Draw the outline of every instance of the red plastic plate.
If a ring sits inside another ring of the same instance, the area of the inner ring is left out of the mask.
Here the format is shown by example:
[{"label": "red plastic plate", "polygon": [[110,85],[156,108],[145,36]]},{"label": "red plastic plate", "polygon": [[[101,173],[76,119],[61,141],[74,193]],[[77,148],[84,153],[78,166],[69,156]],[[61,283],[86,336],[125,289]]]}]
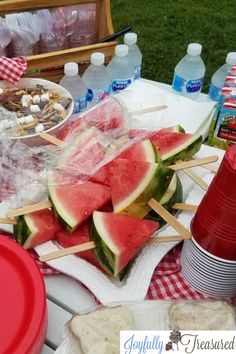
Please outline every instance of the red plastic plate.
[{"label": "red plastic plate", "polygon": [[1,353],[8,354],[36,354],[40,353],[45,338],[46,326],[46,299],[44,282],[40,272],[32,257],[20,246],[14,241],[5,236],[0,236],[0,281],[1,285],[0,290],[0,341]]}]

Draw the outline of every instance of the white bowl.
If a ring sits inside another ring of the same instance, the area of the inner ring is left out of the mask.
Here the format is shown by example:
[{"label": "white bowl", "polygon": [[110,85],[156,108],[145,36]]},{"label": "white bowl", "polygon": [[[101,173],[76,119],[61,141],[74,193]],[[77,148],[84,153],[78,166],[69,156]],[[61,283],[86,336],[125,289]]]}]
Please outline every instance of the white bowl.
[{"label": "white bowl", "polygon": [[[42,85],[47,89],[58,92],[63,97],[72,99],[71,103],[66,116],[61,122],[49,129],[44,131],[54,136],[59,134],[65,124],[71,116],[73,112],[74,106],[74,102],[72,97],[70,93],[65,89],[59,85],[53,82],[41,79],[29,78],[24,78],[19,80],[17,87],[22,88],[31,87],[35,87],[38,83],[38,85]],[[27,135],[16,137],[12,137],[13,140],[19,140],[24,143],[31,147],[35,146],[44,145],[47,143],[45,140],[40,137],[40,133],[34,133],[36,134]],[[0,81],[0,86],[2,89],[7,88],[15,88],[15,86],[5,81]]]}]

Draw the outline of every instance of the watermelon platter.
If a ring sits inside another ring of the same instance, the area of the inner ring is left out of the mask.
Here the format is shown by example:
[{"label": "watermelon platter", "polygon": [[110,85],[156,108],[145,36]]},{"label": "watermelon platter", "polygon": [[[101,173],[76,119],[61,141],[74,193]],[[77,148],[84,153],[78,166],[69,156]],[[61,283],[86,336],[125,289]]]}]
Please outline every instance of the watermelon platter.
[{"label": "watermelon platter", "polygon": [[[123,139],[121,143],[124,147],[118,155],[116,150],[114,159],[114,145],[104,152],[103,147],[99,140],[98,128],[91,127],[81,133],[75,142],[76,149],[68,149],[62,154],[57,162],[60,168],[49,172],[47,178],[48,198],[52,208],[19,216],[14,227],[14,237],[26,249],[34,248],[40,256],[64,247],[68,247],[91,241],[95,242],[97,248],[75,255],[71,255],[47,262],[52,267],[79,280],[103,303],[136,299],[143,299],[146,294],[154,269],[166,253],[175,246],[176,242],[153,245],[145,245],[150,237],[154,237],[177,234],[170,226],[164,226],[163,220],[151,210],[147,203],[153,197],[169,211],[173,213],[172,205],[177,202],[187,201],[191,204],[191,193],[194,183],[182,173],[177,173],[168,166],[179,160],[188,160],[195,155],[200,158],[212,154],[217,155],[216,150],[205,146],[201,146],[201,136],[183,133],[176,127],[153,133],[150,137],[140,138],[133,144],[127,144]],[[78,175],[69,175],[64,181],[64,175],[60,171],[66,171],[70,166],[74,167],[78,161],[82,162],[79,173],[82,176],[85,170],[89,170],[89,178],[80,183],[74,182]],[[181,212],[175,215],[181,223],[188,227],[192,216],[189,212]],[[210,172],[198,166],[196,170],[200,177],[206,176]],[[78,159],[78,151],[88,147],[86,154]],[[107,155],[107,150],[109,156],[107,164],[103,164],[104,159]],[[102,166],[91,174],[95,165]]]}]

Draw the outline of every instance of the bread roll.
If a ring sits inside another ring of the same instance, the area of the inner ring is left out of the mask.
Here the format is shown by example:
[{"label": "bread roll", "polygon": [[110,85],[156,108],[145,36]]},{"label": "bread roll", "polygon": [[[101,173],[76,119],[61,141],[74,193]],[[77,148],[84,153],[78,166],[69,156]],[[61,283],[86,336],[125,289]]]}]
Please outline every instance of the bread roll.
[{"label": "bread roll", "polygon": [[175,303],[170,306],[169,313],[169,320],[171,329],[182,330],[233,330],[236,328],[235,321],[235,314],[234,310],[227,302],[221,301],[201,301],[193,303],[189,302]]}]

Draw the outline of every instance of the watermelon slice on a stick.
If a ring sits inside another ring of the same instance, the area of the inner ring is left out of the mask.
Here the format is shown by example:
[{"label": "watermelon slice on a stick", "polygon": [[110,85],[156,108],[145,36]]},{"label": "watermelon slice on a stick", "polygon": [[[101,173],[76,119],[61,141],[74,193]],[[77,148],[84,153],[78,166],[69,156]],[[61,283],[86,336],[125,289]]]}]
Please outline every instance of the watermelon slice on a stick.
[{"label": "watermelon slice on a stick", "polygon": [[139,251],[158,228],[159,224],[153,221],[147,220],[142,220],[127,216],[95,211],[92,217],[92,224],[90,232],[91,239],[95,242],[96,246],[93,250],[97,259],[103,268],[110,274],[116,277],[120,274],[121,278],[124,274],[121,273],[134,258]]},{"label": "watermelon slice on a stick", "polygon": [[189,159],[198,152],[201,146],[202,140],[202,135],[195,135],[182,133],[182,134],[166,131],[160,131],[152,135],[150,139],[160,156],[162,161],[167,165],[173,164],[179,160],[187,160]]},{"label": "watermelon slice on a stick", "polygon": [[64,229],[70,232],[74,231],[77,227],[90,217],[94,210],[98,210],[106,204],[111,199],[110,187],[89,181],[87,181],[81,184],[76,182],[72,179],[70,184],[64,183],[63,176],[54,172],[50,172],[48,175],[47,184],[49,195],[49,200],[51,201],[53,210],[58,219],[61,223]]},{"label": "watermelon slice on a stick", "polygon": [[29,249],[48,241],[54,239],[57,232],[62,228],[55,218],[52,211],[50,209],[46,209],[20,216],[17,221],[17,223],[14,227],[14,236],[17,242],[22,245],[25,249]]}]

